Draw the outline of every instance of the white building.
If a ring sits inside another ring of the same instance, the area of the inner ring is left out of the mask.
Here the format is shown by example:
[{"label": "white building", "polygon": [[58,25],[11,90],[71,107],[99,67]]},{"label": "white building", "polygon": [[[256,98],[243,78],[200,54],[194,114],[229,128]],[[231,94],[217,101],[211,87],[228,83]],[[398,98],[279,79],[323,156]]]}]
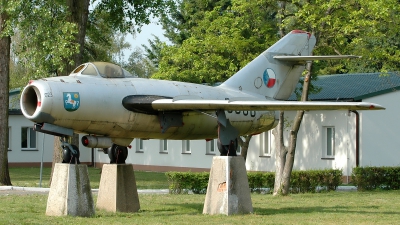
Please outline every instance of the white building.
[{"label": "white building", "polygon": [[[309,111],[305,113],[298,137],[294,168],[298,170],[336,168],[334,169],[342,169],[345,176],[349,176],[356,165],[363,166],[400,166],[400,90],[400,76],[393,74],[382,78],[378,73],[367,74],[333,75],[320,77],[313,85],[322,87],[322,91],[317,94],[310,95],[310,100],[338,101],[363,101],[381,104],[387,110],[354,112],[344,111]],[[211,165],[212,157],[219,154],[215,141],[195,140],[188,141],[166,140],[146,140],[134,139],[126,162],[133,164],[136,170],[167,171],[208,171]],[[33,123],[24,118],[18,109],[18,101],[11,100],[9,122],[10,135],[9,160],[11,166],[31,166],[40,164],[44,148],[43,160],[46,165],[50,165],[52,160],[54,137],[31,131]],[[247,170],[258,171],[275,171],[275,151],[273,134],[269,131],[252,138],[249,149],[246,164]],[[109,162],[108,156],[101,151],[96,149],[93,155],[96,167]],[[91,150],[80,145],[81,162],[91,164]],[[294,118],[295,112],[284,112],[289,122]],[[18,92],[14,91],[9,94],[11,99],[18,97]],[[17,101],[17,105],[11,105]]]}]

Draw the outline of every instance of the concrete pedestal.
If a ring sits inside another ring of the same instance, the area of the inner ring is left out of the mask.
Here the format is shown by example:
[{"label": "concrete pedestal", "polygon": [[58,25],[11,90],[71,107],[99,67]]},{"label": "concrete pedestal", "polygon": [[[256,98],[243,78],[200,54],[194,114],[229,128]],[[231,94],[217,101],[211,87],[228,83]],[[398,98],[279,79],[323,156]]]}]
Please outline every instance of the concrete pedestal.
[{"label": "concrete pedestal", "polygon": [[97,208],[112,212],[137,212],[140,208],[140,206],[135,177],[132,165],[130,164],[104,164],[102,170],[101,178],[99,188],[97,203]]},{"label": "concrete pedestal", "polygon": [[248,182],[247,174],[243,157],[237,156],[233,157],[229,156],[215,156],[213,159],[207,191],[203,210],[203,214],[223,214],[227,215],[238,214],[248,214],[253,212],[252,204]]},{"label": "concrete pedestal", "polygon": [[89,217],[95,214],[94,204],[90,184],[88,173],[87,165],[79,164],[70,164],[56,163],[54,169],[47,204],[46,215],[51,216],[62,216],[69,215],[74,216]]}]

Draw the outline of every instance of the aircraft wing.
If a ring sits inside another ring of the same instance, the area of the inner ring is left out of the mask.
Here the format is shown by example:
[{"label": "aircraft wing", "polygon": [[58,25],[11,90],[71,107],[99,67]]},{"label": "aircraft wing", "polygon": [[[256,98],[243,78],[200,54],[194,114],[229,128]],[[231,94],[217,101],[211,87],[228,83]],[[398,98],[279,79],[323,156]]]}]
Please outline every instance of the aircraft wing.
[{"label": "aircraft wing", "polygon": [[350,55],[336,55],[318,56],[302,56],[284,55],[279,55],[272,58],[282,61],[297,62],[304,63],[308,61],[321,60],[326,60],[341,59],[360,58],[362,58],[360,56]]},{"label": "aircraft wing", "polygon": [[154,110],[162,111],[185,110],[216,110],[221,109],[221,110],[244,111],[258,111],[281,110],[287,111],[292,110],[381,110],[385,108],[377,104],[365,102],[334,102],[308,101],[304,102],[294,101],[269,101],[255,100],[245,101],[241,100],[237,101],[221,100],[184,100],[164,99],[152,101],[151,105]]}]

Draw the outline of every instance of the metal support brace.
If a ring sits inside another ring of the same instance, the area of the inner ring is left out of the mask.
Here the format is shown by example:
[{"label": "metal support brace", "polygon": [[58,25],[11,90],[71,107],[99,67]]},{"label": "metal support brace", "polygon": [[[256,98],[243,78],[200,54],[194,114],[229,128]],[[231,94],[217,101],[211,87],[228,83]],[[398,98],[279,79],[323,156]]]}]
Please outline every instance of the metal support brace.
[{"label": "metal support brace", "polygon": [[226,118],[225,111],[223,110],[217,110],[216,115],[217,113],[218,123],[218,137],[221,142],[222,145],[228,145],[234,140],[238,137],[239,133],[237,129],[231,125],[230,121]]}]

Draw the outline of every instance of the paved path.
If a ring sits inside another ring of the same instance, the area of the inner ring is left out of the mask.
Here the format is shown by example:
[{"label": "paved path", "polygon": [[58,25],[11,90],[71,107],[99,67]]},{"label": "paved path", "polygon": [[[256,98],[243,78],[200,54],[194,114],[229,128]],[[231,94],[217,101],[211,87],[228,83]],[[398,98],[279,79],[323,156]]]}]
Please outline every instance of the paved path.
[{"label": "paved path", "polygon": [[[48,194],[50,188],[44,188],[26,187],[6,186],[0,186],[0,195],[8,195],[13,194],[18,195],[37,194]],[[138,193],[147,194],[168,194],[170,190],[166,189],[144,189],[142,190],[138,190]],[[98,193],[98,189],[92,189],[93,194],[94,193]]]}]

